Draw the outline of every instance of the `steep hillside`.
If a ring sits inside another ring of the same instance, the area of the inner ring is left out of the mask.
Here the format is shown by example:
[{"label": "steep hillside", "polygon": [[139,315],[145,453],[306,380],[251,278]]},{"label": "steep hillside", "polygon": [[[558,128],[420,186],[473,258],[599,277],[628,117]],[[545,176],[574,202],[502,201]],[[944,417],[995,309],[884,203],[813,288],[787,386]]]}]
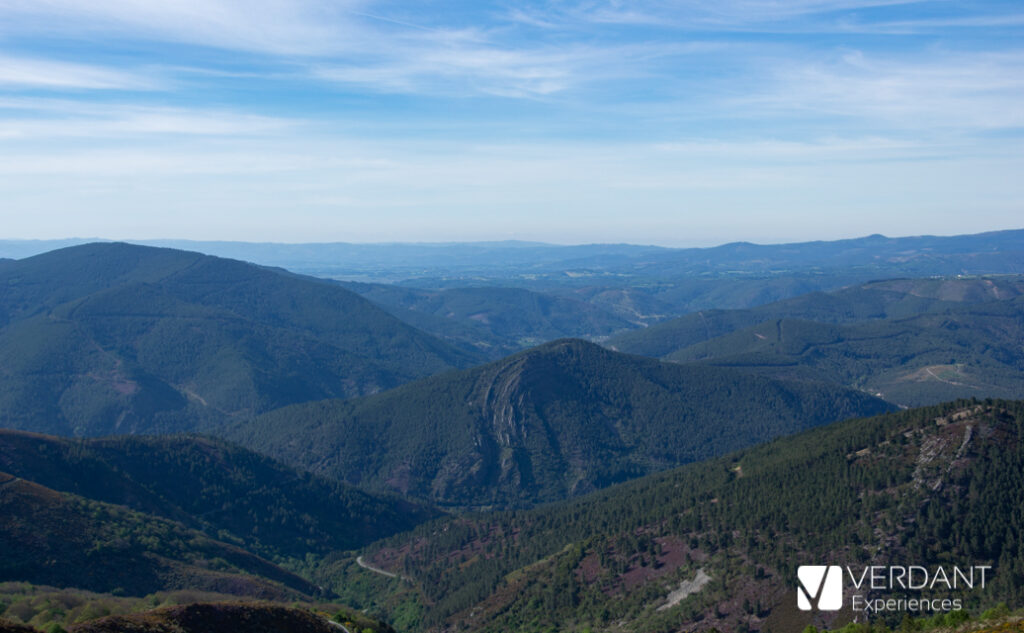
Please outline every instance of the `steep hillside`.
[{"label": "steep hillside", "polygon": [[827,422],[886,410],[888,405],[866,394],[805,382],[779,382],[724,369],[682,366],[616,353],[577,339],[550,343],[479,368],[432,377],[378,395],[347,401],[326,401],[286,407],[230,430],[232,439],[293,464],[372,489],[392,490],[440,504],[475,507],[525,505],[574,495]]},{"label": "steep hillside", "polygon": [[82,245],[18,261],[0,269],[0,426],[69,435],[81,435],[176,430],[217,425],[233,417],[246,416],[295,402],[372,393],[449,368],[474,364],[476,357],[404,324],[361,297],[334,284],[240,262],[185,252],[113,243]]},{"label": "steep hillside", "polygon": [[158,590],[185,588],[285,600],[318,592],[315,587],[299,577],[237,547],[211,539],[178,523],[156,518],[115,505],[93,501],[74,495],[61,493],[6,473],[0,475],[0,581],[14,580],[63,587],[74,587],[101,592],[115,592],[141,596]]},{"label": "steep hillside", "polygon": [[89,440],[65,439],[16,431],[0,430],[0,470],[59,491],[73,493],[93,500],[122,505],[181,523],[222,540],[230,538],[248,549],[267,556],[287,556],[303,560],[307,553],[324,554],[333,550],[354,549],[437,516],[434,511],[398,499],[377,497],[344,485],[302,473],[273,460],[219,440],[185,436],[159,437],[121,437]]},{"label": "steep hillside", "polygon": [[[482,631],[592,630],[655,633],[674,631],[802,631],[807,624],[840,626],[854,617],[849,605],[854,593],[866,598],[956,598],[970,611],[1024,600],[1024,435],[1024,402],[967,401],[833,424],[726,456],[615,486],[578,499],[526,511],[449,518],[382,542],[362,554],[363,563],[406,575],[412,582],[387,581],[343,558],[328,561],[321,572],[339,590],[368,608],[403,614],[408,629]],[[941,584],[922,591],[872,590],[869,595],[844,582],[842,611],[807,612],[796,609],[796,567],[804,565],[919,565],[936,573],[935,566],[991,566],[985,588],[948,590]],[[867,613],[868,621],[900,624],[903,612]],[[383,593],[359,594],[360,582],[377,584]]]},{"label": "steep hillside", "polygon": [[634,330],[611,338],[605,344],[615,350],[655,357],[663,357],[689,346],[767,321],[779,319],[799,319],[831,324],[838,324],[888,318],[895,319],[907,318],[927,313],[939,313],[964,306],[1012,299],[1024,295],[1024,277],[1016,274],[997,277],[926,279],[899,279],[869,282],[829,292],[813,292],[747,309],[699,311],[643,329]]}]

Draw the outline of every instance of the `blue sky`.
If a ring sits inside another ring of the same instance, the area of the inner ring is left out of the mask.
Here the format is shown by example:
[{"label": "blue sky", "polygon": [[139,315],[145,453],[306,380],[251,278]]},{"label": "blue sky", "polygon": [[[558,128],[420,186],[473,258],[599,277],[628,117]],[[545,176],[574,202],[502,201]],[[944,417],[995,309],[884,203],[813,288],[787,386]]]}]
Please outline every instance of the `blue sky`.
[{"label": "blue sky", "polygon": [[1019,2],[803,0],[477,2],[334,0],[0,0],[0,238],[104,237],[121,239],[176,238],[263,241],[442,241],[524,239],[562,243],[627,242],[685,246],[735,241],[776,242],[858,236],[968,233],[1024,226],[1024,6]]}]

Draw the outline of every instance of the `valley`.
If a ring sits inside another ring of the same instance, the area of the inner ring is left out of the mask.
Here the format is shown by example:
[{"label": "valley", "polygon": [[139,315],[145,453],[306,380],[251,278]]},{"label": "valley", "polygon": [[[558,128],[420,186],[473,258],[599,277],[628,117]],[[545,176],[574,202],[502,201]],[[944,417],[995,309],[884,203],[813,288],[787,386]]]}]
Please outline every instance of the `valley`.
[{"label": "valley", "polygon": [[0,0],[0,633],[1024,633],[1024,43],[1022,1],[872,0],[453,0]]},{"label": "valley", "polygon": [[[1022,440],[1024,286],[1017,233],[917,241],[882,238],[776,248],[735,245],[697,252],[610,246],[568,248],[515,243],[406,250],[416,269],[367,267],[345,279],[326,279],[195,252],[117,243],[81,244],[0,264],[0,619],[84,631],[135,627],[146,632],[231,613],[272,626],[431,633],[454,631],[798,631],[841,627],[859,615],[849,610],[809,613],[796,608],[796,569],[801,565],[978,564],[994,569],[991,584],[964,597],[963,618],[1022,603]],[[310,263],[330,251],[344,267],[370,252],[341,246],[307,250]],[[897,628],[902,616],[879,613],[871,622]],[[260,248],[220,245],[256,259]]]}]

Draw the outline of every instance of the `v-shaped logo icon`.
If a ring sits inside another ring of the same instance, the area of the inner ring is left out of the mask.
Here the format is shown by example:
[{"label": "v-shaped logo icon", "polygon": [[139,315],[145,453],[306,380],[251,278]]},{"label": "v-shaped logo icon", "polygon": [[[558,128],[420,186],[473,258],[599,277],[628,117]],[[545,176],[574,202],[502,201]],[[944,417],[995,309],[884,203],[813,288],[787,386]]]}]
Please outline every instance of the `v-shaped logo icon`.
[{"label": "v-shaped logo icon", "polygon": [[830,611],[840,610],[843,604],[842,583],[842,568],[838,566],[799,566],[798,571],[798,608],[805,611],[815,610]]}]

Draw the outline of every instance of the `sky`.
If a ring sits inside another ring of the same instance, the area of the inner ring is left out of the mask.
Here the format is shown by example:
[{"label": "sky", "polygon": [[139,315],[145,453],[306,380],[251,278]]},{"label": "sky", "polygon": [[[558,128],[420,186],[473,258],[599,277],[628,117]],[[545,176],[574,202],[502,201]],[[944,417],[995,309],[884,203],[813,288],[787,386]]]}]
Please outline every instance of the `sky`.
[{"label": "sky", "polygon": [[562,243],[623,242],[701,247],[739,240],[766,243],[883,235],[955,234],[1024,227],[1024,6],[1019,1],[789,0],[631,0],[496,1],[252,0],[0,0],[0,239],[79,237],[307,242],[465,241],[517,239]]}]

